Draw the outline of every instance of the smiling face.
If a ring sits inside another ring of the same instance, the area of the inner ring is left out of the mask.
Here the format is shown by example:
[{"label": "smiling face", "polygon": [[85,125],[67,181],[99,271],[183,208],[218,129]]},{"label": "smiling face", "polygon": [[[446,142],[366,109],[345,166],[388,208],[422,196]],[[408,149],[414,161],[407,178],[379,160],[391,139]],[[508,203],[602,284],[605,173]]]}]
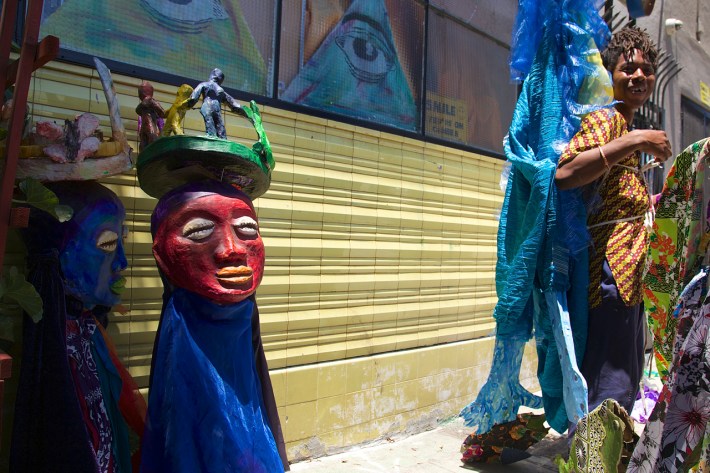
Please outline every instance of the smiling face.
[{"label": "smiling face", "polygon": [[224,195],[217,193],[202,193],[198,197],[185,199],[184,203],[173,210],[160,222],[154,237],[153,252],[159,267],[172,284],[207,298],[219,304],[230,304],[242,301],[254,293],[262,280],[265,256],[263,242],[259,233],[256,214],[246,196]]},{"label": "smiling face", "polygon": [[612,72],[612,76],[614,92],[614,98],[621,102],[617,107],[626,116],[628,111],[632,115],[637,110],[650,98],[655,86],[655,71],[653,65],[645,58],[640,50],[634,49],[629,57],[631,60],[627,59],[626,55],[621,54]]},{"label": "smiling face", "polygon": [[73,235],[68,235],[65,246],[60,253],[60,262],[65,281],[66,292],[80,300],[87,309],[97,305],[112,306],[120,302],[120,295],[124,288],[126,280],[120,273],[128,267],[124,249],[124,240],[126,233],[124,225],[125,211],[119,199],[114,195],[108,198],[89,203],[75,215],[75,230]]}]

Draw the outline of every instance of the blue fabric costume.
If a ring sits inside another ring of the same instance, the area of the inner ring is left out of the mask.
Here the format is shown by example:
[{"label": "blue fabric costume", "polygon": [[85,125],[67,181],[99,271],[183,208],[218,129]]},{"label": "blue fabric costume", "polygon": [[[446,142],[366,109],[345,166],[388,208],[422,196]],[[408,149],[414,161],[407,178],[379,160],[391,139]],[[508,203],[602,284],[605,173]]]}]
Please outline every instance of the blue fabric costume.
[{"label": "blue fabric costume", "polygon": [[[90,444],[70,370],[68,362],[65,336],[67,313],[65,289],[58,256],[58,250],[30,252],[28,281],[33,284],[43,298],[44,311],[42,320],[35,324],[26,314],[23,324],[23,357],[20,372],[10,455],[10,472],[27,473],[42,471],[52,471],[60,473],[85,472],[89,473],[98,472],[95,455]],[[48,239],[57,234],[44,232]],[[35,246],[29,243],[30,250],[35,250]]]},{"label": "blue fabric costume", "polygon": [[[69,277],[70,273],[61,261],[61,254],[82,232],[90,234],[97,230],[84,219],[93,214],[97,221],[116,221],[118,197],[102,185],[92,181],[51,183],[48,187],[56,193],[63,205],[68,205],[74,209],[74,218],[61,223],[56,217],[38,209],[32,210],[28,227],[19,231],[27,249],[28,279],[42,298],[43,312],[41,320],[35,322],[25,313],[23,322],[22,361],[20,368],[9,457],[9,471],[16,473],[52,472],[63,473],[98,473],[102,471],[92,440],[92,432],[110,439],[110,464],[114,467],[110,471],[130,473],[132,465],[131,432],[139,436],[142,429],[141,411],[136,403],[121,406],[120,399],[124,386],[121,372],[126,370],[112,359],[109,344],[96,324],[97,320],[106,325],[110,307],[90,303],[73,294],[68,288],[80,286],[87,291],[91,288]],[[75,353],[74,358],[95,372],[99,388],[90,393],[96,403],[100,402],[107,414],[107,423],[88,421],[82,410],[81,402],[87,393],[80,391],[72,372],[67,340],[68,324],[78,320],[95,328],[90,337],[90,353]],[[93,266],[94,260],[87,258],[81,261],[89,273],[99,268]]]},{"label": "blue fabric costume", "polygon": [[237,304],[219,305],[183,289],[176,289],[171,295],[164,311],[154,357],[155,361],[150,392],[148,417],[143,447],[141,472],[197,473],[202,472],[239,472],[268,473],[285,471],[271,430],[262,392],[262,384],[255,359],[252,326],[256,305],[253,296]]},{"label": "blue fabric costume", "polygon": [[[536,408],[543,404],[549,424],[560,433],[567,429],[568,419],[574,423],[587,412],[587,389],[577,365],[586,341],[588,275],[586,213],[578,191],[557,191],[554,181],[559,155],[578,128],[582,115],[612,103],[611,82],[600,61],[597,46],[605,45],[610,32],[598,13],[599,0],[521,0],[513,38],[511,68],[513,79],[525,79],[504,146],[510,167],[498,232],[498,259],[496,269],[496,287],[499,300],[493,313],[496,323],[496,344],[491,374],[475,401],[462,410],[466,425],[477,427],[477,433],[485,433],[495,425],[513,420],[521,404]],[[529,339],[534,327],[538,356],[538,376],[542,392],[542,400],[528,392],[518,382],[524,345]]]}]

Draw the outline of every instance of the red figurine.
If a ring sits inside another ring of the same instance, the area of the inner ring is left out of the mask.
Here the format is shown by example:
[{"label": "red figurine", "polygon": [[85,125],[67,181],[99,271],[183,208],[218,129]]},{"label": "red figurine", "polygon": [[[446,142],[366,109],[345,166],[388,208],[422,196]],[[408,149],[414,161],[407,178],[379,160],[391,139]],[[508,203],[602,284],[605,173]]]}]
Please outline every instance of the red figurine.
[{"label": "red figurine", "polygon": [[138,124],[139,144],[139,151],[141,151],[148,145],[157,139],[160,135],[165,114],[164,110],[159,102],[153,98],[154,88],[149,82],[144,80],[138,88],[138,94],[140,102],[136,108],[136,112],[139,116]]}]

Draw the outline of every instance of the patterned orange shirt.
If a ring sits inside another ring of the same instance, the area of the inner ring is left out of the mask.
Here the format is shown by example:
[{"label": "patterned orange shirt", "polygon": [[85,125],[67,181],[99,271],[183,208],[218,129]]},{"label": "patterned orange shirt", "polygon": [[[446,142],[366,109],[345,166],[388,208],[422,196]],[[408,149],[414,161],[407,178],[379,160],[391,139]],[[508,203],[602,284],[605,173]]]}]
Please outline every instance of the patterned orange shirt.
[{"label": "patterned orange shirt", "polygon": [[[606,257],[622,299],[628,307],[642,302],[642,276],[648,245],[648,234],[644,224],[644,217],[650,205],[648,190],[639,171],[640,154],[636,152],[627,156],[609,170],[608,174],[587,185],[583,190],[587,204],[587,222],[592,240],[590,259],[589,307],[594,308],[601,303],[601,282],[603,261]],[[581,128],[570,142],[560,158],[558,166],[571,160],[580,153],[603,145],[628,133],[626,120],[616,109],[610,108],[589,113],[582,121]]]}]

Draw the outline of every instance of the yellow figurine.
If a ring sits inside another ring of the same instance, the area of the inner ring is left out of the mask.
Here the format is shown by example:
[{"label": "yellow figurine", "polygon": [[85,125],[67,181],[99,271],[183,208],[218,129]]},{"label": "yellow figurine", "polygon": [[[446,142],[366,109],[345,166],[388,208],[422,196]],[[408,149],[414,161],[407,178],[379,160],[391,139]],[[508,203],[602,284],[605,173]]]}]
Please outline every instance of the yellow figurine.
[{"label": "yellow figurine", "polygon": [[194,89],[189,84],[183,84],[178,88],[175,100],[172,106],[167,111],[164,126],[162,130],[162,136],[170,136],[171,134],[180,135],[184,134],[182,126],[186,111],[190,108],[188,101]]}]

